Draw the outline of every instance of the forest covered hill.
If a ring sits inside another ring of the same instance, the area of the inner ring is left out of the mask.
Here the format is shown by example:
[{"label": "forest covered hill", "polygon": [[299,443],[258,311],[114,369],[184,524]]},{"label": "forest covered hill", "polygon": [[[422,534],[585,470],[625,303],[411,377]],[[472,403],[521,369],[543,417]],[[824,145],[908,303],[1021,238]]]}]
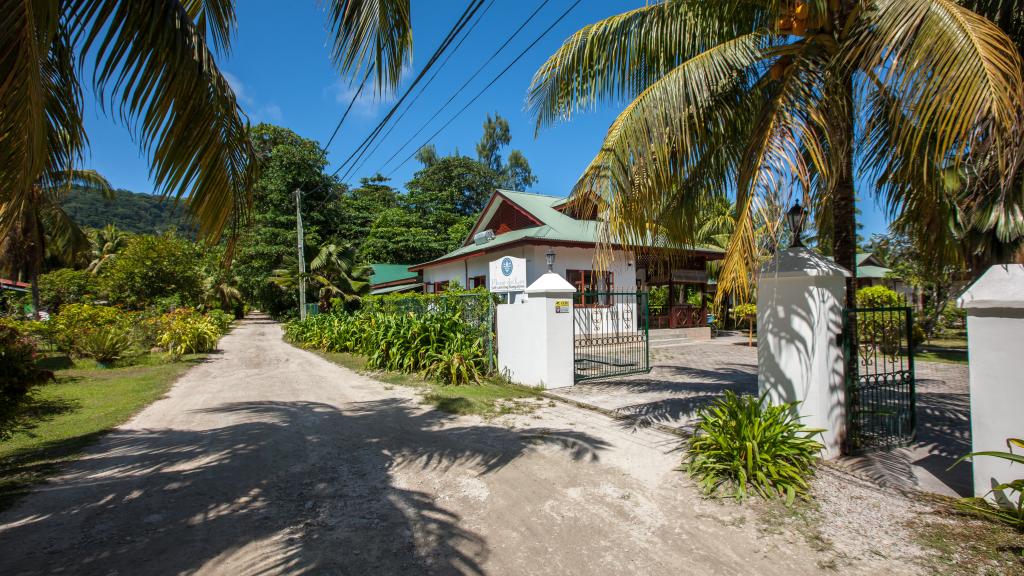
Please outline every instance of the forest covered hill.
[{"label": "forest covered hill", "polygon": [[109,200],[94,192],[72,190],[63,203],[63,208],[79,226],[97,228],[113,223],[119,229],[135,233],[160,233],[171,229],[185,234],[192,229],[183,206],[175,206],[173,199],[163,200],[158,196],[118,189],[115,193],[115,198]]}]

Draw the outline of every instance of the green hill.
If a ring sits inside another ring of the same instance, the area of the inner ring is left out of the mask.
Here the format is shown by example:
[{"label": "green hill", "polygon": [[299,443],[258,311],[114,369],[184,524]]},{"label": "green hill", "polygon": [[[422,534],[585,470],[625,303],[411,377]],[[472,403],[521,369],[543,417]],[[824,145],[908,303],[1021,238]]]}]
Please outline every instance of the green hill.
[{"label": "green hill", "polygon": [[73,190],[63,203],[63,208],[79,226],[97,228],[113,223],[117,228],[134,233],[158,233],[170,230],[175,230],[181,233],[188,233],[192,229],[183,206],[176,207],[172,199],[164,201],[158,196],[121,190],[116,190],[114,199],[108,200],[96,193],[77,190]]}]

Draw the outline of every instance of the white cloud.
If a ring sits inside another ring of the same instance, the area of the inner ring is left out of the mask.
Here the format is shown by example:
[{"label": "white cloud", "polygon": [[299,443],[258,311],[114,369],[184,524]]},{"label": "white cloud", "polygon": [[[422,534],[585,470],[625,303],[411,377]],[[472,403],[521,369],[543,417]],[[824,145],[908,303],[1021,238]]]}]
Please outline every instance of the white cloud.
[{"label": "white cloud", "polygon": [[254,122],[269,122],[280,123],[283,119],[283,112],[280,106],[275,103],[261,103],[249,93],[246,86],[239,77],[225,71],[222,74],[234,92],[238,101],[246,111]]}]

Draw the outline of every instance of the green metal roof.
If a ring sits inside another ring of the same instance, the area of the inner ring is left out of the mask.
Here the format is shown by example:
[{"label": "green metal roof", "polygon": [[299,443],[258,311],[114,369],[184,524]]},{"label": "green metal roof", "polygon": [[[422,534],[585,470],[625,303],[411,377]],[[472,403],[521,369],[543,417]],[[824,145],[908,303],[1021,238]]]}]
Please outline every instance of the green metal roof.
[{"label": "green metal roof", "polygon": [[374,263],[369,265],[373,271],[370,280],[371,286],[407,279],[413,279],[417,277],[417,273],[408,271],[410,264],[388,264]]},{"label": "green metal roof", "polygon": [[411,283],[392,286],[376,289],[371,291],[371,295],[378,295],[398,292],[411,291],[418,291],[423,287],[423,283],[415,282],[417,283]]},{"label": "green metal roof", "polygon": [[[527,238],[541,240],[570,242],[597,243],[599,239],[598,222],[593,220],[579,220],[566,215],[554,208],[566,202],[566,198],[539,194],[504,190],[497,190],[495,194],[500,194],[542,222],[542,225],[508,232],[497,236],[493,240],[479,245],[470,243],[427,263],[441,261],[482,251]],[[701,247],[700,250],[710,252],[722,252],[719,248]]]},{"label": "green metal roof", "polygon": [[857,265],[856,278],[886,278],[890,269],[878,266],[861,266]]}]

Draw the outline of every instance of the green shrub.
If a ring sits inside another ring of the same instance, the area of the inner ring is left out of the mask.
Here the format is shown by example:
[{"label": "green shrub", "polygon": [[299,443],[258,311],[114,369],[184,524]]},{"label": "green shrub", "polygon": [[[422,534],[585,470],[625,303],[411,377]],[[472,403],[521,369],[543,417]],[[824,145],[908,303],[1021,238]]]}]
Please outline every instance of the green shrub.
[{"label": "green shrub", "polygon": [[175,356],[212,351],[216,346],[220,333],[216,324],[208,318],[190,310],[180,310],[169,314],[169,318],[158,340],[159,345]]},{"label": "green shrub", "polygon": [[[1024,477],[996,485],[988,494],[996,495],[998,505],[994,506],[983,498],[965,498],[959,501],[958,505],[964,509],[1010,525],[1024,532]],[[994,457],[1018,464],[1024,464],[1024,456],[1013,452],[1014,446],[1024,449],[1024,439],[1016,438],[1010,438],[1006,440],[1008,452],[992,451],[972,452],[958,459],[950,468],[969,458],[973,459],[979,456]],[[1016,501],[1006,494],[1006,490],[1016,494]]]},{"label": "green shrub", "polygon": [[76,350],[77,355],[95,360],[102,365],[107,365],[123,357],[125,352],[131,347],[132,342],[128,330],[117,326],[108,326],[88,330],[77,339]]},{"label": "green shrub", "polygon": [[884,286],[878,285],[858,289],[855,297],[857,306],[863,308],[894,307],[902,307],[907,305],[905,298],[898,293]]},{"label": "green shrub", "polygon": [[50,320],[50,333],[56,347],[66,353],[74,353],[78,348],[79,340],[91,330],[106,328],[115,328],[128,329],[131,323],[131,316],[118,308],[86,304],[69,304],[62,307],[61,312]]},{"label": "green shrub", "polygon": [[764,397],[738,396],[727,390],[725,397],[700,410],[697,415],[699,422],[693,436],[688,442],[688,455],[684,466],[691,476],[696,479],[704,492],[712,495],[720,493],[742,499],[754,492],[764,497],[784,496],[789,504],[798,496],[806,496],[809,480],[823,446],[813,438],[822,431],[803,427],[796,415],[796,403],[770,405]]},{"label": "green shrub", "polygon": [[93,274],[86,270],[76,270],[68,268],[63,268],[39,276],[39,288],[41,304],[53,313],[57,313],[63,305],[76,303],[84,303],[92,299],[99,291],[97,280]]},{"label": "green shrub", "polygon": [[186,304],[197,303],[202,290],[201,260],[199,250],[194,243],[171,234],[159,236],[142,235],[132,238],[122,252],[104,270],[101,276],[103,286],[111,302],[132,309],[140,310],[157,303],[166,306],[169,299]]},{"label": "green shrub", "polygon": [[9,323],[0,323],[0,439],[6,438],[10,432],[8,424],[33,387],[41,384],[52,377],[52,373],[39,369],[36,363],[36,344],[33,339],[21,332]]},{"label": "green shrub", "polygon": [[[859,312],[856,317],[857,340],[862,348],[870,348],[890,356],[898,354],[901,344],[905,343],[906,339],[915,337],[914,333],[906,334],[905,315],[895,312]],[[897,308],[906,306],[905,298],[896,292],[883,286],[872,286],[859,289],[856,293],[856,303],[859,308]]]},{"label": "green shrub", "polygon": [[440,307],[419,312],[379,311],[372,308],[352,314],[323,314],[309,317],[304,321],[292,321],[286,327],[286,336],[289,340],[307,347],[334,352],[351,352],[366,356],[368,368],[410,373],[418,372],[447,384],[463,384],[480,382],[486,369],[484,342],[480,329],[465,320],[462,309]]},{"label": "green shrub", "polygon": [[212,309],[205,314],[211,322],[213,322],[220,334],[226,334],[235,319],[234,315],[219,309]]}]

